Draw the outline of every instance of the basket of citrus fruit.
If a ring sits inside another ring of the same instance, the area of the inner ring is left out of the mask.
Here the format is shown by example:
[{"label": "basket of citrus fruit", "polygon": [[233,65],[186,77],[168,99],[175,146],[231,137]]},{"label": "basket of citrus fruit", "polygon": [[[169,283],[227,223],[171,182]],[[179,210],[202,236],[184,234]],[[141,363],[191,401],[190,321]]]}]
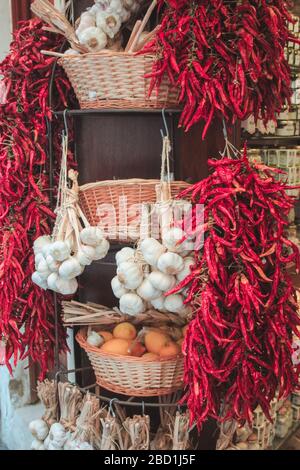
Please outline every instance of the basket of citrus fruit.
[{"label": "basket of citrus fruit", "polygon": [[183,387],[183,377],[184,361],[181,349],[186,327],[176,325],[174,326],[166,324],[158,327],[147,326],[140,327],[126,320],[109,329],[104,330],[99,327],[82,328],[77,335],[76,338],[81,347],[87,352],[95,373],[97,383],[102,387],[116,393],[135,396],[157,396],[169,394]]}]

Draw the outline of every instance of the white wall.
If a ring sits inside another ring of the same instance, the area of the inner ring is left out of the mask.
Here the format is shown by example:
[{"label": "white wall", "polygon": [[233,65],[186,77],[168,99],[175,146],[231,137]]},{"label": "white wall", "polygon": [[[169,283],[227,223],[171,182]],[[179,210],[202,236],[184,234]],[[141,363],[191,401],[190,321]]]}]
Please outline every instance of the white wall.
[{"label": "white wall", "polygon": [[11,32],[12,26],[11,17],[10,0],[0,0],[0,60],[2,60],[7,54],[9,50],[9,45],[11,41]]}]

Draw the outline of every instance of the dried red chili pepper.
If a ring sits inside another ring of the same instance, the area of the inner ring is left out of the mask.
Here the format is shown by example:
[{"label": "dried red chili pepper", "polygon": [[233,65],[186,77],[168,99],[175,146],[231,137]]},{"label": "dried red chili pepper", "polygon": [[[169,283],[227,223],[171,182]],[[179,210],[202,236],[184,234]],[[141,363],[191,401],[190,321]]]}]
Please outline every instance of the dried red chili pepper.
[{"label": "dried red chili pepper", "polygon": [[[288,213],[293,205],[293,199],[286,194],[284,183],[275,180],[267,167],[249,162],[245,148],[243,156],[237,160],[228,159],[210,160],[214,172],[209,177],[185,191],[185,198],[190,197],[193,204],[204,203],[205,222],[210,220],[205,236],[203,249],[197,251],[194,264],[188,277],[171,291],[175,292],[188,285],[187,304],[191,305],[194,316],[190,323],[184,344],[186,399],[191,412],[191,418],[200,427],[209,416],[219,420],[234,419],[242,423],[246,420],[251,422],[254,409],[260,404],[266,416],[270,419],[270,403],[278,389],[281,396],[286,396],[298,386],[299,371],[292,361],[292,348],[293,334],[297,334],[300,323],[294,289],[285,266],[292,261],[298,266],[300,250],[284,235]],[[280,214],[276,211],[277,201],[281,202]],[[244,190],[236,192],[236,183]],[[260,200],[265,201],[265,207],[261,207]]]}]

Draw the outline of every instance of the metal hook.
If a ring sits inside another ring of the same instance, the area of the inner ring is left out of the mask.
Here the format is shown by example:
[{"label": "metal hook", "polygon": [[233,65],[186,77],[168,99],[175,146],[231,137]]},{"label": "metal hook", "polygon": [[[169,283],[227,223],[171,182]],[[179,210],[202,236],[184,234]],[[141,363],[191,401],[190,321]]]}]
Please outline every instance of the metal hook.
[{"label": "metal hook", "polygon": [[227,131],[226,124],[224,117],[223,118],[223,133],[225,141],[229,140],[228,139],[228,135]]},{"label": "metal hook", "polygon": [[113,403],[114,401],[118,401],[118,399],[116,398],[114,398],[110,400],[109,405],[109,413],[114,417],[116,416],[114,411],[113,408]]},{"label": "metal hook", "polygon": [[[165,114],[165,108],[163,108],[162,111],[162,117],[163,121],[166,134],[166,137],[170,137],[169,136],[169,131],[167,122]],[[162,139],[163,138],[165,137],[165,136],[163,132],[163,130],[161,130]]]},{"label": "metal hook", "polygon": [[143,400],[141,406],[142,404],[142,416],[145,416],[145,403]]},{"label": "metal hook", "polygon": [[67,114],[68,110],[66,108],[63,113],[64,125],[65,134],[68,139],[69,130],[68,132]]}]

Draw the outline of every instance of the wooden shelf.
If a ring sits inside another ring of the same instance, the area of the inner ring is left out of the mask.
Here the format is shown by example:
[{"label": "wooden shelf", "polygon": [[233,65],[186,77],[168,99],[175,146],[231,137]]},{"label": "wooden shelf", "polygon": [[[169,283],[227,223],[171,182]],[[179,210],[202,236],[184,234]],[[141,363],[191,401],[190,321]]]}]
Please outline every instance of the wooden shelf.
[{"label": "wooden shelf", "polygon": [[247,141],[250,147],[251,146],[263,147],[266,146],[275,146],[273,147],[282,146],[294,146],[298,144],[300,145],[300,136],[258,136],[250,137],[252,136],[247,137],[243,134],[243,140]]},{"label": "wooden shelf", "polygon": [[[162,114],[162,109],[140,109],[126,108],[122,109],[104,108],[99,109],[68,109],[61,111],[53,111],[53,114],[57,116],[63,116],[65,112],[70,116],[77,116],[101,114],[145,114]],[[173,115],[174,114],[178,114],[182,111],[176,108],[168,108],[164,109],[165,114]]]}]

